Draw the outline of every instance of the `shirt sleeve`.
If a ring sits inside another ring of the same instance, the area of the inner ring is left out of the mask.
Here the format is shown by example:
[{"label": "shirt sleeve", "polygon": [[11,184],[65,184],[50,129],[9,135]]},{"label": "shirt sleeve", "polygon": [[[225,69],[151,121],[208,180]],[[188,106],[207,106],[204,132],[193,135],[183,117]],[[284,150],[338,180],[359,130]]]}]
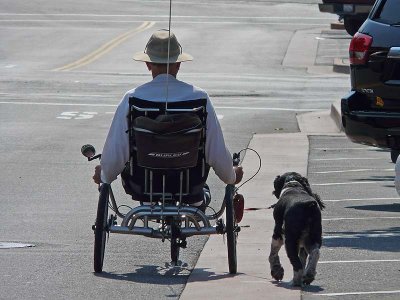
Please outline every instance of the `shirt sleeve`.
[{"label": "shirt sleeve", "polygon": [[400,159],[398,158],[396,162],[395,169],[395,186],[398,194],[400,195]]},{"label": "shirt sleeve", "polygon": [[209,98],[207,100],[207,123],[206,142],[205,149],[206,161],[213,169],[216,175],[226,184],[233,184],[236,180],[236,175],[233,168],[233,163],[231,154],[227,148],[224,139],[221,127],[218,119],[214,109]]},{"label": "shirt sleeve", "polygon": [[127,94],[120,103],[116,111],[111,125],[104,145],[101,160],[101,180],[105,183],[110,183],[116,179],[119,174],[123,171],[126,163],[129,159],[129,137],[127,131],[128,129],[127,118],[129,110],[129,97]]}]

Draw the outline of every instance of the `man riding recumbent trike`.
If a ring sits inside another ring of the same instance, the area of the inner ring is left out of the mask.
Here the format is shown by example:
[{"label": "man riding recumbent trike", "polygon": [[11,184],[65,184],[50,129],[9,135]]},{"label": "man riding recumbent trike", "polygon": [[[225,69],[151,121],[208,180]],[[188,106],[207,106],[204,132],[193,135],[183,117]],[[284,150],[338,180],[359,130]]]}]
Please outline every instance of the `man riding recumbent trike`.
[{"label": "man riding recumbent trike", "polygon": [[[124,188],[134,199],[140,201],[140,206],[133,208],[126,214],[120,213],[110,184],[102,183],[99,187],[99,198],[96,221],[93,229],[95,233],[94,256],[94,272],[102,272],[106,240],[108,233],[117,233],[138,235],[170,241],[171,261],[176,265],[178,261],[180,248],[186,248],[186,237],[197,235],[226,234],[227,240],[229,272],[233,274],[237,272],[236,241],[240,228],[238,224],[243,213],[243,207],[235,209],[235,205],[244,205],[240,198],[235,197],[235,186],[229,183],[225,189],[225,196],[219,211],[207,216],[205,210],[210,202],[210,192],[205,182],[210,168],[205,161],[205,145],[206,124],[204,100],[172,103],[167,110],[162,108],[163,104],[131,98],[131,110],[129,119],[130,159],[121,175]],[[95,154],[94,146],[84,145],[81,152],[90,160],[101,157]],[[238,154],[234,154],[232,164],[236,167],[241,159]],[[226,210],[226,221],[220,218]],[[189,109],[188,104],[197,106]],[[215,224],[211,225],[211,220],[216,220]],[[108,214],[108,207],[113,211]],[[118,217],[123,220],[118,224]]]},{"label": "man riding recumbent trike", "polygon": [[[176,78],[181,62],[192,60],[191,56],[182,52],[182,48],[175,36],[170,30],[159,30],[152,35],[144,51],[135,54],[133,59],[145,62],[148,69],[152,73],[153,80],[127,92],[116,110],[101,156],[101,166],[97,166],[93,178],[99,185],[100,194],[95,229],[94,267],[95,272],[102,272],[106,236],[108,232],[139,235],[171,241],[171,259],[176,265],[180,248],[186,248],[186,238],[195,235],[227,234],[229,273],[236,273],[236,240],[239,229],[238,222],[243,212],[243,198],[236,196],[237,215],[234,208],[235,184],[241,181],[243,174],[242,168],[238,166],[241,155],[231,156],[226,147],[220,125],[212,103],[205,91]],[[205,209],[211,200],[206,180],[211,166],[218,177],[226,184],[225,196],[220,210],[212,215],[205,215]],[[120,173],[125,191],[142,204],[123,214],[119,211],[110,184]],[[81,152],[91,160],[97,157],[93,146],[84,145]],[[226,225],[220,218],[226,209]],[[109,206],[115,212],[108,215]],[[118,226],[117,217],[122,218],[122,222]],[[210,220],[217,220],[215,225],[210,224]]]}]

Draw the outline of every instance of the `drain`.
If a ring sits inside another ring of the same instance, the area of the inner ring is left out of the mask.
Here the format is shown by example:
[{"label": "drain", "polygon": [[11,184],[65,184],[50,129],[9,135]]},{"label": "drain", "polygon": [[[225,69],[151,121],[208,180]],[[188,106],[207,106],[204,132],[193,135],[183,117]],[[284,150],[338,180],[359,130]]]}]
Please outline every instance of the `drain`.
[{"label": "drain", "polygon": [[24,248],[35,247],[35,245],[33,244],[24,243],[6,242],[0,242],[0,249],[7,249],[20,248]]}]

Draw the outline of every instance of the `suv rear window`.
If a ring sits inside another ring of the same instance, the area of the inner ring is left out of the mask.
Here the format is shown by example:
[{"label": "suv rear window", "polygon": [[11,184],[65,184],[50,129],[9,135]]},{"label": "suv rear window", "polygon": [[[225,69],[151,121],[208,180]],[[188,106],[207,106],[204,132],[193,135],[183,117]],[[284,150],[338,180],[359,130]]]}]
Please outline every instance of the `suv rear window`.
[{"label": "suv rear window", "polygon": [[387,0],[381,2],[381,6],[378,9],[373,19],[376,21],[381,22],[387,24],[399,24],[400,26],[400,1],[396,0]]}]

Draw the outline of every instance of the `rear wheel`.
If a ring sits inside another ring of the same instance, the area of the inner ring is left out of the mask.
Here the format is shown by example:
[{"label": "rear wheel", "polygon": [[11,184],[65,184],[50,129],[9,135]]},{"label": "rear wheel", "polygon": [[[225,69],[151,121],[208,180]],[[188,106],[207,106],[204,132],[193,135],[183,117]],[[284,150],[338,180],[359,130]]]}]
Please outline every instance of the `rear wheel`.
[{"label": "rear wheel", "polygon": [[103,184],[100,189],[99,199],[98,204],[97,215],[95,225],[94,259],[94,271],[97,273],[101,273],[103,268],[105,249],[108,227],[107,221],[108,217],[108,210],[109,188],[109,184]]},{"label": "rear wheel", "polygon": [[363,19],[351,17],[345,17],[344,20],[344,26],[347,33],[352,36],[356,33],[363,23],[364,21]]},{"label": "rear wheel", "polygon": [[224,200],[226,204],[226,231],[227,239],[228,257],[229,271],[232,275],[237,273],[237,252],[236,254],[237,236],[238,235],[237,230],[236,218],[235,218],[233,201],[234,185],[227,185],[225,193],[225,198]]},{"label": "rear wheel", "polygon": [[394,163],[396,163],[397,159],[400,154],[400,150],[391,150],[391,161]]}]

